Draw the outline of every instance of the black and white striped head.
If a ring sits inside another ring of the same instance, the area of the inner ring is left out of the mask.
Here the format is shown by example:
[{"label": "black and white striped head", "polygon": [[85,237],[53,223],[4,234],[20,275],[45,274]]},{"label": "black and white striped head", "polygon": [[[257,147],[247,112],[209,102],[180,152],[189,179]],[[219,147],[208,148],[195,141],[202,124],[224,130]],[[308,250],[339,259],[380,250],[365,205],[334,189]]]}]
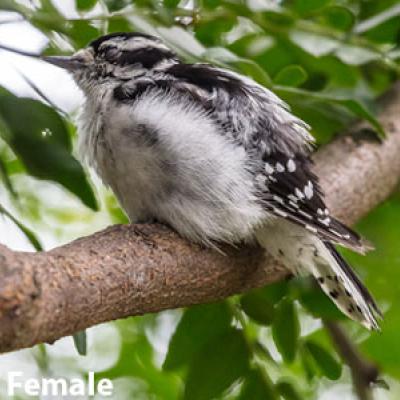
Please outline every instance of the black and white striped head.
[{"label": "black and white striped head", "polygon": [[110,34],[100,37],[93,41],[85,48],[80,50],[70,57],[44,57],[45,60],[51,63],[70,71],[79,85],[84,89],[95,84],[111,82],[114,80],[121,80],[130,79],[147,71],[161,69],[166,66],[179,62],[176,54],[163,43],[160,39],[150,35],[134,32],[119,32]]},{"label": "black and white striped head", "polygon": [[94,60],[98,63],[107,63],[121,67],[126,67],[152,69],[155,68],[162,63],[177,59],[177,55],[163,43],[160,39],[150,35],[133,32],[131,33],[113,33],[99,38],[90,43],[89,48],[93,50]]}]

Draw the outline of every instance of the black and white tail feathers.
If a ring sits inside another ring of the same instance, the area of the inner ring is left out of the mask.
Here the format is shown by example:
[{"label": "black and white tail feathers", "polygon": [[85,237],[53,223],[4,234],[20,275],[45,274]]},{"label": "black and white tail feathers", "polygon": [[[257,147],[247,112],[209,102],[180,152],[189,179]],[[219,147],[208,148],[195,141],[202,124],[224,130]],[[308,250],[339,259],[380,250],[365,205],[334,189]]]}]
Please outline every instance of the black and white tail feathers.
[{"label": "black and white tail feathers", "polygon": [[377,318],[382,318],[382,315],[374,300],[369,292],[348,264],[330,242],[321,242],[321,255],[315,258],[317,265],[314,275],[322,289],[332,300],[340,310],[350,318],[359,322],[369,329],[379,330]]},{"label": "black and white tail feathers", "polygon": [[322,239],[303,228],[288,221],[279,218],[279,223],[274,223],[263,227],[257,234],[257,239],[268,251],[296,274],[310,274],[314,276],[322,289],[345,315],[360,323],[368,329],[379,330],[378,320],[382,316],[374,300],[368,291],[344,259],[330,242]]}]

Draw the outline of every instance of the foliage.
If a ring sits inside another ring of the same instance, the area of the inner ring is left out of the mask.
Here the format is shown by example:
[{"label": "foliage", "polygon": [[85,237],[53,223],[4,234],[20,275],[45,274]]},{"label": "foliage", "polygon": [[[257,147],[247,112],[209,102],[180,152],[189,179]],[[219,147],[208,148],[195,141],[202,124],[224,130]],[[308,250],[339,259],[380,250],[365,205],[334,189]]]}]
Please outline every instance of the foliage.
[{"label": "foliage", "polygon": [[[400,74],[400,3],[396,0],[311,0],[261,1],[229,0],[76,0],[76,15],[65,16],[51,0],[28,2],[0,0],[0,8],[23,18],[47,36],[49,42],[43,52],[57,55],[67,48],[78,49],[105,32],[137,30],[162,36],[187,62],[206,61],[230,68],[247,75],[274,91],[288,102],[294,112],[309,124],[319,144],[327,142],[356,118],[366,119],[376,133],[383,137],[384,132],[376,118],[376,100]],[[343,366],[321,323],[321,318],[342,321],[364,354],[376,361],[394,386],[400,377],[398,335],[400,327],[400,296],[395,283],[400,280],[398,233],[400,222],[400,202],[394,196],[364,220],[357,228],[376,244],[377,251],[365,257],[346,253],[375,295],[385,314],[382,334],[369,333],[342,317],[323,294],[307,279],[298,279],[273,285],[218,304],[196,306],[184,311],[176,326],[169,320],[168,330],[161,322],[166,314],[124,320],[116,324],[121,335],[116,362],[100,372],[96,378],[109,377],[119,382],[122,377],[130,379],[131,385],[117,398],[188,399],[288,399],[315,398],[335,385],[349,381],[349,373]],[[18,225],[36,249],[40,249],[40,242],[28,226],[37,226],[45,204],[43,198],[24,187],[23,182],[45,180],[63,188],[62,197],[66,201],[75,195],[89,210],[83,210],[76,202],[67,207],[63,201],[51,209],[54,236],[82,218],[88,222],[97,213],[108,214],[113,222],[127,221],[111,196],[99,188],[97,201],[87,175],[72,153],[72,144],[76,136],[71,120],[57,109],[33,86],[41,100],[20,98],[4,89],[0,91],[0,176],[4,183],[3,193],[13,210],[0,206],[0,213]],[[171,337],[168,350],[160,353],[156,348],[154,337],[165,339],[167,331]],[[86,352],[85,333],[81,333],[74,338],[80,353]],[[36,360],[43,366],[44,351]],[[174,322],[179,317],[177,312],[169,314]],[[87,358],[93,349],[89,345]]]}]

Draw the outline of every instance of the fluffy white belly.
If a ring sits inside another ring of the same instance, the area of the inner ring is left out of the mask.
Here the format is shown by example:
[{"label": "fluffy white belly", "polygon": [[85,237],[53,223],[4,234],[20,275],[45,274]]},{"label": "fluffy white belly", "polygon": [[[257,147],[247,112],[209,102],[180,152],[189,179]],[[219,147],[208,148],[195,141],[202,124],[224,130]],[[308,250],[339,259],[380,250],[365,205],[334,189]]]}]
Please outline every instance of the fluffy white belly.
[{"label": "fluffy white belly", "polygon": [[244,148],[224,137],[210,118],[203,112],[192,105],[183,106],[184,102],[177,102],[172,98],[162,99],[158,96],[148,96],[135,104],[114,108],[112,114],[102,113],[102,124],[95,124],[97,130],[89,133],[97,138],[85,141],[95,146],[92,163],[105,183],[112,188],[132,222],[154,218],[171,226],[182,235],[194,240],[209,244],[213,241],[233,242],[252,239],[255,228],[265,221],[267,215],[257,200],[252,171],[253,167]]}]

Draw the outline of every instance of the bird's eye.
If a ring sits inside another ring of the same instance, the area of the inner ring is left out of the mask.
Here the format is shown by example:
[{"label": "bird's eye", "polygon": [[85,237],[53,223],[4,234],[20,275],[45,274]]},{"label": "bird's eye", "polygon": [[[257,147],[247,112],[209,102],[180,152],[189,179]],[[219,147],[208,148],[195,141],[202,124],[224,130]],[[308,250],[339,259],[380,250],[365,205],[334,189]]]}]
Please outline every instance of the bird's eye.
[{"label": "bird's eye", "polygon": [[106,47],[102,52],[103,58],[108,61],[110,62],[114,62],[118,57],[119,53],[118,49],[114,47]]}]

